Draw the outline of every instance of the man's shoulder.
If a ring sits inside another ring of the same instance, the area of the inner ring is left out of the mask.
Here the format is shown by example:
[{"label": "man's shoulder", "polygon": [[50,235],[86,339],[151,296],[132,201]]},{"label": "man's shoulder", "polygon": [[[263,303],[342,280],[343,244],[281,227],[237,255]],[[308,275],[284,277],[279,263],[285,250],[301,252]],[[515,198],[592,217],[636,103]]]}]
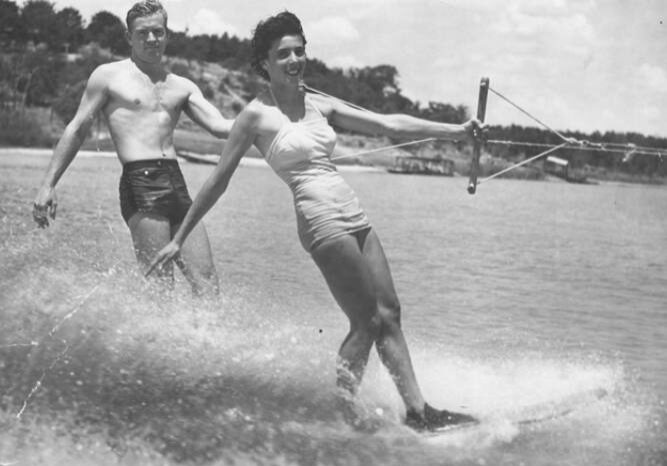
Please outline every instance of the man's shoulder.
[{"label": "man's shoulder", "polygon": [[171,85],[183,89],[191,91],[198,90],[199,88],[195,82],[188,78],[174,73],[172,72],[168,72],[168,78]]},{"label": "man's shoulder", "polygon": [[110,78],[116,76],[120,73],[128,72],[129,70],[128,63],[130,59],[121,60],[105,63],[100,65],[92,72],[91,77],[104,78]]},{"label": "man's shoulder", "polygon": [[104,63],[98,66],[95,70],[112,71],[128,71],[130,66],[130,58],[125,58],[127,59],[123,59],[115,61]]}]

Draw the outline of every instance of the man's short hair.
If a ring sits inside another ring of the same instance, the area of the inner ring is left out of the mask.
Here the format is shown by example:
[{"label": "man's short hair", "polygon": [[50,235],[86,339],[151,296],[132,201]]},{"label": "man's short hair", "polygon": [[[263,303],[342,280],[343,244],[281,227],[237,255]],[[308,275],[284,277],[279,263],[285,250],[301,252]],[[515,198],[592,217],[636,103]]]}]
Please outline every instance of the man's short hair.
[{"label": "man's short hair", "polygon": [[127,13],[126,22],[128,32],[131,32],[132,25],[135,19],[159,13],[163,15],[165,29],[167,26],[167,21],[168,17],[167,12],[159,0],[143,0],[134,4]]}]

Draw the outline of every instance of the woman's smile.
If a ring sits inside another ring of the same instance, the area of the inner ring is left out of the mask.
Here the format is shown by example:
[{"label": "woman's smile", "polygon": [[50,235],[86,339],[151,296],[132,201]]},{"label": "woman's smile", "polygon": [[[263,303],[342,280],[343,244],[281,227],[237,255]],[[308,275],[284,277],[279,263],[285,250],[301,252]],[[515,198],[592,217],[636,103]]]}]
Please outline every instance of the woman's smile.
[{"label": "woman's smile", "polygon": [[286,35],[274,42],[271,47],[268,53],[268,58],[266,61],[266,70],[272,78],[277,77],[279,73],[287,76],[290,78],[301,78],[305,70],[306,60],[306,53],[302,38],[297,35]]}]

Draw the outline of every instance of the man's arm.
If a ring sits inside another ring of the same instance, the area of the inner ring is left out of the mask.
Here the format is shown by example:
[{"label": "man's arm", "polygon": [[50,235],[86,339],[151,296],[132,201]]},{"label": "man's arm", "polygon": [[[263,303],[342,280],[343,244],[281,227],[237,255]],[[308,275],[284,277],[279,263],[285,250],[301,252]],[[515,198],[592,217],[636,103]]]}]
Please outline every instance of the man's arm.
[{"label": "man's arm", "polygon": [[224,118],[215,106],[208,101],[203,95],[199,88],[194,83],[190,82],[191,90],[189,97],[184,108],[185,113],[194,121],[213,135],[219,138],[228,138],[232,125],[234,121]]},{"label": "man's arm", "polygon": [[42,183],[34,202],[33,218],[41,228],[49,225],[48,216],[55,220],[57,205],[55,186],[75,156],[88,134],[96,114],[104,105],[107,101],[107,80],[105,76],[105,71],[98,68],[91,75],[88,81],[77,112],[72,120],[66,127],[56,146]]}]

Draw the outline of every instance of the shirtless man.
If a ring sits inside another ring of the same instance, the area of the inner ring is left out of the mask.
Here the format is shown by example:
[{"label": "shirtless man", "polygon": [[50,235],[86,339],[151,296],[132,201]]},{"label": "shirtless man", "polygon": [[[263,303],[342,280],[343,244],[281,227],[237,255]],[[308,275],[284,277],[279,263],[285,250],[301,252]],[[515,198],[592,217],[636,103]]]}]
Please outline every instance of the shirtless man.
[{"label": "shirtless man", "polygon": [[[48,216],[55,220],[57,204],[55,186],[75,156],[88,134],[97,112],[101,111],[109,127],[123,170],[119,188],[122,215],[130,230],[137,259],[142,266],[147,266],[154,255],[169,242],[191,204],[191,200],[177,162],[173,138],[174,129],[183,110],[192,120],[217,137],[226,138],[231,128],[232,120],[225,120],[215,107],[205,99],[197,86],[191,81],[168,72],[161,62],[167,41],[167,13],[158,0],[144,0],[135,4],[128,12],[126,20],[131,51],[131,58],[99,66],[90,76],[76,115],[66,128],[55,149],[43,182],[34,202],[33,218],[43,228],[49,225]],[[205,227],[201,226],[192,233],[184,245],[178,265],[190,283],[195,294],[218,293],[218,280]],[[160,271],[163,280],[173,284],[173,269],[169,267]]]}]

